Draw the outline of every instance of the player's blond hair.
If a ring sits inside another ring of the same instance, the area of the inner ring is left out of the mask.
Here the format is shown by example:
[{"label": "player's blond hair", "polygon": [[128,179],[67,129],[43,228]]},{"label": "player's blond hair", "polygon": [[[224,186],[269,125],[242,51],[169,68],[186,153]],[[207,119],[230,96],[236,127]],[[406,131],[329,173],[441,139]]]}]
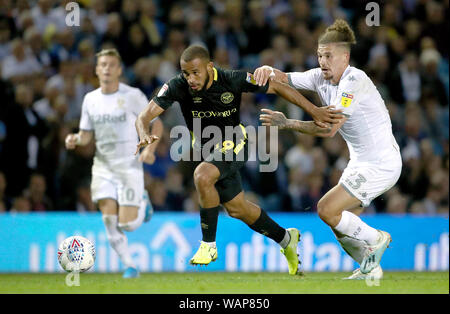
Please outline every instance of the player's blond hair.
[{"label": "player's blond hair", "polygon": [[346,21],[341,19],[337,19],[333,24],[326,28],[325,32],[319,37],[318,44],[323,44],[336,43],[344,45],[350,49],[351,45],[356,44],[355,36],[353,31],[349,25]]},{"label": "player's blond hair", "polygon": [[112,56],[116,57],[119,61],[119,65],[120,64],[122,63],[122,59],[118,51],[114,48],[110,48],[106,49],[103,49],[99,52],[96,55],[97,61],[100,57],[105,56]]}]

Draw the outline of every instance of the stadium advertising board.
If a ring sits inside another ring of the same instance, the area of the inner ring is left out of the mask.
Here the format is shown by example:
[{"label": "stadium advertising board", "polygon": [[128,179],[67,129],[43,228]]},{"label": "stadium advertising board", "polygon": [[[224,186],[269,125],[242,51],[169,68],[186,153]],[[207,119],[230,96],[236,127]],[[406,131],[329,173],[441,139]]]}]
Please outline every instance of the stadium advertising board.
[{"label": "stadium advertising board", "polygon": [[[287,272],[287,265],[276,243],[254,232],[241,222],[223,214],[219,217],[217,241],[219,259],[207,267],[192,267],[188,262],[197,248],[201,235],[199,214],[177,213],[157,213],[150,222],[142,225],[138,230],[128,233],[130,250],[140,270],[144,272],[191,272],[206,271],[251,272],[261,271],[278,272]],[[62,272],[56,257],[58,245],[64,238],[75,234],[85,236],[95,244],[97,253],[95,265],[88,271],[99,272],[117,272],[123,269],[116,254],[109,245],[100,214],[86,214],[64,213],[42,214],[0,214],[0,272]],[[363,219],[376,228],[381,228],[391,233],[393,241],[384,256],[381,264],[384,270],[402,270],[433,271],[449,269],[449,217],[366,215]],[[273,218],[284,227],[297,227],[301,232],[301,240],[299,250],[302,263],[301,269],[307,272],[316,271],[350,271],[357,267],[356,263],[340,248],[331,231],[316,215],[300,214],[272,213]]]}]

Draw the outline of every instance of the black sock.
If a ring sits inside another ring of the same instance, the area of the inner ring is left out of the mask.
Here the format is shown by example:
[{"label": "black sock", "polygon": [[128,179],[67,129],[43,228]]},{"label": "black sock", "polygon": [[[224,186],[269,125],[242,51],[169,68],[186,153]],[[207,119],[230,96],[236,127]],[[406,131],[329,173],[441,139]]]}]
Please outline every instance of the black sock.
[{"label": "black sock", "polygon": [[263,209],[261,209],[261,213],[259,218],[251,225],[248,226],[253,230],[259,233],[272,239],[278,243],[282,241],[286,233],[286,230],[278,225],[275,221],[271,219]]},{"label": "black sock", "polygon": [[215,242],[217,225],[218,217],[221,206],[220,204],[219,206],[211,208],[200,208],[200,215],[202,235],[202,241],[207,242]]}]

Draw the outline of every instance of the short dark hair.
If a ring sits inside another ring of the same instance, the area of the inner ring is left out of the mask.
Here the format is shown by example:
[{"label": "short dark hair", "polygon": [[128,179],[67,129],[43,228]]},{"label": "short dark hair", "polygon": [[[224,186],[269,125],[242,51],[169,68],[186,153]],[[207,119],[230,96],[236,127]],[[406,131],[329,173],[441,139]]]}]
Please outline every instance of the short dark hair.
[{"label": "short dark hair", "polygon": [[210,55],[208,50],[202,46],[198,45],[192,45],[190,46],[184,50],[181,56],[181,60],[184,60],[185,62],[189,62],[197,58],[203,59],[207,61],[210,61]]}]

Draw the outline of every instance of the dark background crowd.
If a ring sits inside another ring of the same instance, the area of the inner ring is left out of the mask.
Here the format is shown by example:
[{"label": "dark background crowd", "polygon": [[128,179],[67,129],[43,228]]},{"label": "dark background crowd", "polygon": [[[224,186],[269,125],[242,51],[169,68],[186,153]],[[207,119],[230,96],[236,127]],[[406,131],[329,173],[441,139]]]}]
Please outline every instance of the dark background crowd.
[{"label": "dark background crowd", "polygon": [[[423,0],[378,0],[380,25],[368,26],[366,1],[348,0],[279,0],[243,1],[239,0],[177,1],[149,0],[80,0],[80,26],[68,26],[66,6],[70,1],[42,0],[0,0],[0,212],[59,211],[97,211],[90,198],[90,173],[95,148],[94,143],[68,152],[64,147],[64,138],[68,133],[77,131],[83,95],[99,86],[94,72],[96,52],[103,48],[116,47],[122,55],[124,68],[123,81],[142,90],[150,99],[167,80],[178,73],[180,53],[190,44],[201,44],[208,48],[217,67],[252,71],[260,65],[268,64],[284,71],[304,71],[318,66],[316,52],[318,35],[337,18],[345,18],[355,30],[357,42],[351,53],[351,64],[367,72],[384,98],[392,120],[394,134],[401,148],[404,165],[401,176],[396,186],[375,200],[366,211],[392,213],[449,214],[449,73],[447,35],[449,28],[449,1]],[[280,130],[278,145],[279,164],[276,172],[259,172],[259,161],[249,161],[241,172],[248,198],[269,211],[298,212],[315,212],[318,199],[337,182],[348,161],[348,150],[341,136],[323,139]],[[172,127],[184,123],[176,104],[161,116],[166,130],[156,152],[157,158],[154,165],[145,166],[146,186],[156,211],[197,211],[198,203],[189,163],[172,161],[169,153],[172,141],[169,134]],[[261,107],[284,111],[290,118],[311,119],[302,110],[276,96],[245,94],[242,99],[241,114],[243,124],[257,127]],[[316,104],[321,104],[315,94],[303,93]]]}]

